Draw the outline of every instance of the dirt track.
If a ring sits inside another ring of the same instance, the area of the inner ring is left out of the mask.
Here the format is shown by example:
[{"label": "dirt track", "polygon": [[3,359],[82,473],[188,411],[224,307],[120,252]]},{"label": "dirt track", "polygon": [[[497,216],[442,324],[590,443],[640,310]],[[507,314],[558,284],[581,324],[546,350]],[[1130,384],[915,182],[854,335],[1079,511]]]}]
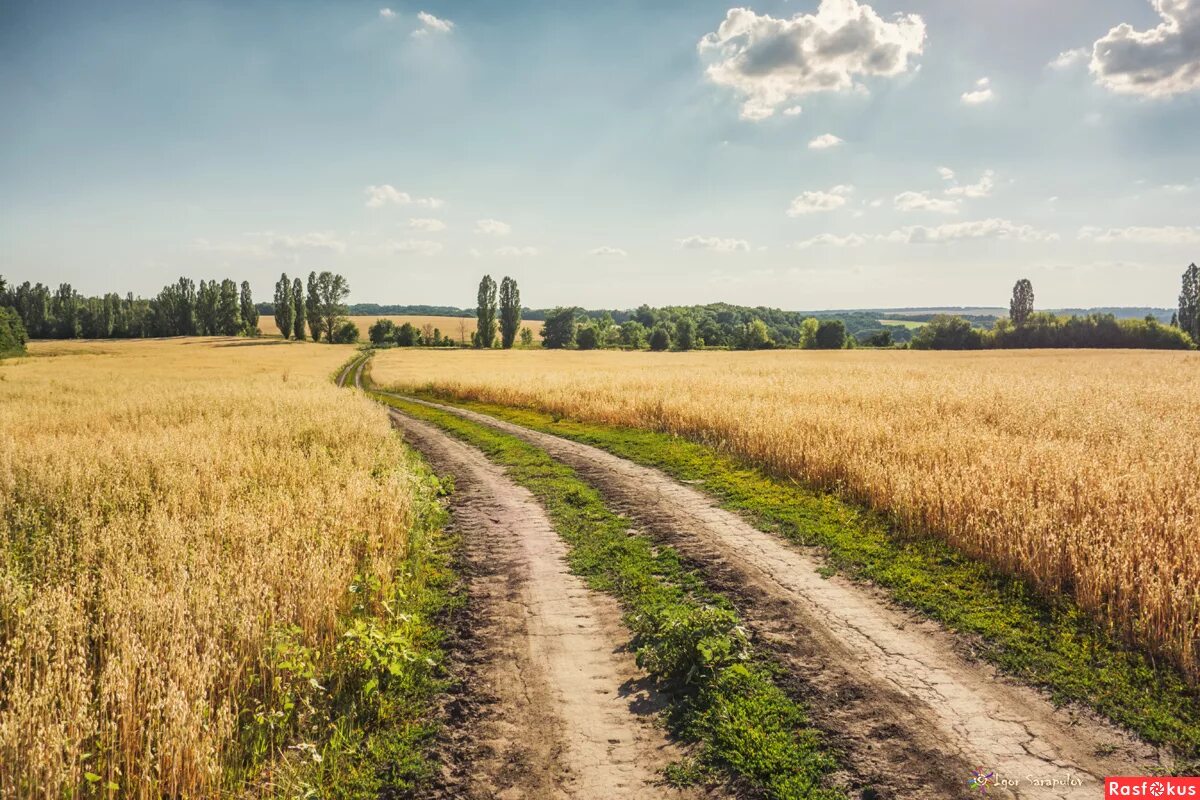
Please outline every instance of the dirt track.
[{"label": "dirt track", "polygon": [[[994,770],[1017,785],[990,789],[989,796],[1092,799],[1102,795],[1101,780],[1105,775],[1142,774],[1157,761],[1155,751],[1085,713],[1054,709],[1041,694],[998,677],[992,669],[963,657],[953,636],[890,605],[869,590],[840,577],[822,579],[815,556],[755,528],[701,494],[658,471],[642,467],[598,449],[452,407],[428,404],[521,437],[574,467],[614,505],[679,550],[717,584],[740,597],[742,614],[797,679],[817,721],[845,751],[852,770],[851,782],[893,797],[963,797],[966,780],[974,769]],[[1059,781],[1058,785],[1036,785],[1035,780]]]},{"label": "dirt track", "polygon": [[658,699],[642,684],[631,654],[621,649],[628,639],[616,601],[591,591],[565,565],[566,548],[533,496],[510,480],[480,452],[444,434],[434,426],[392,412],[393,423],[440,474],[453,474],[456,484],[451,503],[453,527],[462,536],[470,578],[471,641],[462,666],[467,695],[459,705],[466,718],[457,720],[447,756],[450,763],[440,795],[458,798],[647,798],[678,797],[682,794],[659,785],[659,770],[681,756],[656,724]]}]

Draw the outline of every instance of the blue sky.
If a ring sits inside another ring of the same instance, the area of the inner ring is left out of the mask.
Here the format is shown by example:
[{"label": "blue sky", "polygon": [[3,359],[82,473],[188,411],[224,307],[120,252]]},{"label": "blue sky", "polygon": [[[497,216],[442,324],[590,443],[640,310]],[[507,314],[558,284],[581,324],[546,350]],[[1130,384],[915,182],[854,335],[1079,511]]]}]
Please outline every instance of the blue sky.
[{"label": "blue sky", "polygon": [[247,277],[264,300],[278,276],[329,267],[348,276],[356,302],[471,304],[480,273],[519,279],[526,304],[601,307],[721,301],[792,308],[1002,304],[1017,277],[1031,278],[1042,306],[1173,305],[1184,266],[1200,257],[1200,0],[876,0],[774,0],[742,7],[704,0],[647,3],[385,2],[0,3],[0,271],[13,280],[69,281],[82,291],[152,292],[178,275]]}]

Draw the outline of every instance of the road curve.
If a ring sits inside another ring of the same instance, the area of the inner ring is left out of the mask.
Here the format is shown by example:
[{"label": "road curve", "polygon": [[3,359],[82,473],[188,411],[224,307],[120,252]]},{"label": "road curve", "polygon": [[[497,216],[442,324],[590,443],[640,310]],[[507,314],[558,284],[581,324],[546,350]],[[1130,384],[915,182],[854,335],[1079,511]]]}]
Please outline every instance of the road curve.
[{"label": "road curve", "polygon": [[826,580],[817,571],[823,564],[814,554],[755,528],[701,493],[654,469],[641,466],[602,450],[453,406],[417,401],[523,438],[576,469],[614,505],[661,539],[674,545],[713,581],[740,596],[743,616],[803,685],[816,722],[844,749],[857,783],[896,797],[962,797],[965,783],[976,769],[993,772],[1010,785],[992,786],[989,796],[1091,800],[1101,795],[1105,775],[1141,774],[1160,761],[1153,749],[1085,712],[1055,709],[1041,693],[1001,678],[993,669],[963,656],[951,634],[884,601],[879,595],[838,575]]}]

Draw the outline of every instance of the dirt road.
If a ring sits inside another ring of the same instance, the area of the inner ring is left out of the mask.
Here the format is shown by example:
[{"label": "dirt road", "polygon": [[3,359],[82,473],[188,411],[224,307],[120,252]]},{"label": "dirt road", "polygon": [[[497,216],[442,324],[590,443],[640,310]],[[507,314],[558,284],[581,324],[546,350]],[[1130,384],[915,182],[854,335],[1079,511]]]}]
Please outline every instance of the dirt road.
[{"label": "dirt road", "polygon": [[470,639],[462,668],[468,695],[460,705],[467,718],[456,720],[443,796],[459,798],[656,798],[685,796],[660,785],[660,769],[681,756],[656,723],[659,700],[639,680],[643,677],[623,647],[628,640],[616,601],[591,591],[565,566],[566,547],[532,494],[512,482],[480,452],[444,434],[434,426],[392,412],[393,423],[440,474],[453,474],[456,486],[451,499],[452,525],[463,539],[469,573]]},{"label": "dirt road", "polygon": [[453,407],[428,404],[521,437],[575,468],[616,506],[661,539],[672,543],[713,582],[738,596],[744,618],[798,680],[817,721],[844,750],[856,784],[896,797],[961,796],[973,769],[990,770],[1013,785],[990,788],[989,796],[1090,799],[1101,796],[1104,775],[1140,774],[1157,761],[1155,751],[1087,714],[1056,709],[1038,692],[1006,681],[990,668],[964,657],[950,634],[885,602],[876,594],[841,577],[821,578],[817,556],[757,529],[701,493],[665,475],[591,447]]}]

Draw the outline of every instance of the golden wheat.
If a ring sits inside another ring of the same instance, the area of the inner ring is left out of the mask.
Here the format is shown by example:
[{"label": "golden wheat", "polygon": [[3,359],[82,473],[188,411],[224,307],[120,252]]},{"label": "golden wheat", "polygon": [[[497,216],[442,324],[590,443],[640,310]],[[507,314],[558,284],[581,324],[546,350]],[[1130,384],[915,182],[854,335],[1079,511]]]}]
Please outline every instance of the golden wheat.
[{"label": "golden wheat", "polygon": [[[366,340],[370,326],[379,319],[387,319],[392,321],[398,326],[408,322],[423,331],[428,327],[429,331],[439,330],[443,337],[462,343],[469,343],[478,326],[475,317],[457,317],[406,315],[360,315],[347,317],[358,326],[361,340]],[[259,328],[266,336],[280,336],[273,316],[262,316],[259,321]],[[522,320],[522,327],[529,327],[537,343],[538,337],[543,325],[543,321],[533,320]]]},{"label": "golden wheat", "polygon": [[295,625],[306,645],[329,649],[354,574],[371,570],[385,582],[406,545],[414,487],[401,446],[377,406],[330,384],[329,375],[353,352],[350,348],[262,341],[187,339],[120,343],[34,343],[30,357],[0,364],[0,796],[27,798],[75,797],[83,786],[116,784],[122,797],[209,797],[219,794],[226,766],[239,760],[239,717],[275,676],[263,655],[275,631]]},{"label": "golden wheat", "polygon": [[653,353],[579,352],[444,353],[389,351],[376,356],[372,376],[382,385],[404,388],[431,387],[463,398],[529,406],[577,418],[677,433],[744,457],[773,472],[844,492],[897,516],[909,529],[934,532],[967,553],[1027,578],[1046,591],[1068,593],[1097,618],[1172,659],[1195,677],[1200,676],[1200,414],[1200,355],[1187,353],[1066,351],[963,353],[871,352]]}]

